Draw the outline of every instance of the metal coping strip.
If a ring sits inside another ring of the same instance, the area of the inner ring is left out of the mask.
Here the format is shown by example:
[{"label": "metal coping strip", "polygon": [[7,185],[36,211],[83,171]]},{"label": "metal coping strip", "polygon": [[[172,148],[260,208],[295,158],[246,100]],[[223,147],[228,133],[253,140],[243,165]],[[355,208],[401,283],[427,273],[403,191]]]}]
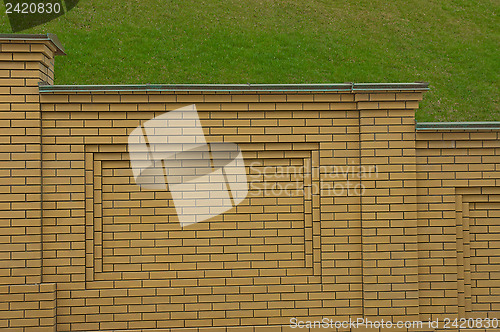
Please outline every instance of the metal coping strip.
[{"label": "metal coping strip", "polygon": [[64,48],[56,35],[51,33],[45,34],[0,34],[0,40],[12,40],[27,41],[51,41],[56,48],[56,55],[66,55]]},{"label": "metal coping strip", "polygon": [[491,122],[421,122],[416,124],[416,130],[421,131],[451,130],[500,130],[500,122],[493,121]]},{"label": "metal coping strip", "polygon": [[96,92],[151,91],[185,91],[189,92],[202,91],[217,91],[221,92],[244,91],[270,91],[268,92],[303,91],[309,92],[318,91],[318,92],[335,91],[428,91],[428,83],[345,83],[343,84],[168,84],[164,85],[156,84],[126,85],[46,85],[40,84],[40,93],[63,92]]}]

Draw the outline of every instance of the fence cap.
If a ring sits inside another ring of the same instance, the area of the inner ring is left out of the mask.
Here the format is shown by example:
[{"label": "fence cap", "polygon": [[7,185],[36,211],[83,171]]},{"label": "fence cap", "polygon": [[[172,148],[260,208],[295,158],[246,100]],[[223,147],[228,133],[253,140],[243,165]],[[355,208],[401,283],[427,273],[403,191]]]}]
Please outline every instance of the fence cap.
[{"label": "fence cap", "polygon": [[55,55],[66,55],[66,54],[62,45],[58,38],[55,34],[47,33],[49,34],[0,34],[0,41],[4,40],[13,41],[19,41],[28,43],[31,42],[50,42],[54,46],[56,50]]},{"label": "fence cap", "polygon": [[329,84],[150,84],[128,85],[40,85],[40,93],[61,92],[103,92],[140,91],[144,92],[151,91],[157,91],[216,92],[315,92],[384,92],[391,91],[395,92],[420,91],[428,91],[428,83],[421,82],[415,83],[351,83]]},{"label": "fence cap", "polygon": [[416,131],[435,131],[439,130],[444,131],[477,130],[500,130],[500,122],[494,121],[489,122],[418,122],[416,125]]}]

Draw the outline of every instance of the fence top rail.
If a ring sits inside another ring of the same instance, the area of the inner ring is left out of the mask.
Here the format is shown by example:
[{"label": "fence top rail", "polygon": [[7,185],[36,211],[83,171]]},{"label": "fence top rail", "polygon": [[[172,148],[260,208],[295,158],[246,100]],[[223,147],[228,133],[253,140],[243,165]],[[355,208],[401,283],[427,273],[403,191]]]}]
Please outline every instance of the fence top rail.
[{"label": "fence top rail", "polygon": [[69,92],[133,92],[164,91],[206,92],[365,92],[373,91],[375,92],[386,91],[390,92],[425,91],[429,90],[428,83],[342,83],[340,84],[151,84],[127,85],[40,85],[40,93]]},{"label": "fence top rail", "polygon": [[490,122],[418,122],[416,125],[416,131],[442,131],[446,130],[450,131],[465,130],[500,130],[500,122],[496,121]]}]

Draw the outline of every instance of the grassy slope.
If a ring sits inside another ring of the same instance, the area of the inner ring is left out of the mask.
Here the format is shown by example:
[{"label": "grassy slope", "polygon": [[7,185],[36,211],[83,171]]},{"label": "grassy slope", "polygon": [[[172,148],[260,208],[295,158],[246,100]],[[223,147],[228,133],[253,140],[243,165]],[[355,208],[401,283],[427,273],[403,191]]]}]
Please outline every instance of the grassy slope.
[{"label": "grassy slope", "polygon": [[[497,0],[438,0],[384,1],[362,0],[357,3],[345,0],[147,0],[141,1],[81,0],[77,7],[64,16],[46,24],[23,32],[28,33],[56,33],[65,46],[68,56],[57,58],[56,84],[188,83],[322,83],[355,82],[403,82],[428,81],[432,85],[417,114],[418,121],[463,121],[500,120],[499,96],[499,78],[500,60],[498,53],[500,42],[498,11],[500,4]],[[0,32],[9,32],[8,21],[3,16],[0,20]]]}]

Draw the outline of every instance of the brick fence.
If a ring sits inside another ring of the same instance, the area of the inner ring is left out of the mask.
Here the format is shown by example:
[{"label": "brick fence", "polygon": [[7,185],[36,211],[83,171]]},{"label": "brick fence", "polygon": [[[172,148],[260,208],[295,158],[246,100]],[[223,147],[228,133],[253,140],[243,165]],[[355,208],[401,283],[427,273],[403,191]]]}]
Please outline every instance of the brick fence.
[{"label": "brick fence", "polygon": [[[0,120],[2,124],[0,160],[0,329],[16,331],[101,331],[105,330],[218,331],[286,331],[291,319],[320,321],[324,316],[337,321],[362,317],[372,320],[407,321],[452,318],[500,318],[500,124],[416,124],[414,115],[427,84],[231,85],[52,86],[54,56],[65,53],[53,35],[0,35]],[[236,142],[243,151],[249,183],[249,196],[234,209],[209,220],[181,229],[169,191],[142,190],[134,181],[127,148],[128,136],[136,127],[162,113],[195,103],[208,142]]]}]

